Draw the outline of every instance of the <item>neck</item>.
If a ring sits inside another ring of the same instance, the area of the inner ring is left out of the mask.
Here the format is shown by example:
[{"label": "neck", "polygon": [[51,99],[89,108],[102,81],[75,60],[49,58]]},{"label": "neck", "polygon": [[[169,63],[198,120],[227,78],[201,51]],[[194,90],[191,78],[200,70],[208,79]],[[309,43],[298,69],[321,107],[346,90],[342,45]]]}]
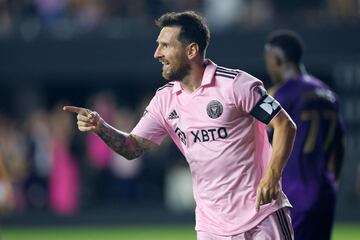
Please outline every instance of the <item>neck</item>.
[{"label": "neck", "polygon": [[188,75],[184,77],[182,81],[181,80],[181,85],[184,90],[191,93],[193,92],[200,87],[205,69],[205,65],[203,61],[200,63],[195,63],[191,65],[191,70],[190,70]]},{"label": "neck", "polygon": [[282,70],[282,76],[281,76],[284,82],[289,80],[290,79],[296,79],[300,77],[303,73],[300,68],[301,67],[292,66],[291,67],[287,67],[283,72]]}]

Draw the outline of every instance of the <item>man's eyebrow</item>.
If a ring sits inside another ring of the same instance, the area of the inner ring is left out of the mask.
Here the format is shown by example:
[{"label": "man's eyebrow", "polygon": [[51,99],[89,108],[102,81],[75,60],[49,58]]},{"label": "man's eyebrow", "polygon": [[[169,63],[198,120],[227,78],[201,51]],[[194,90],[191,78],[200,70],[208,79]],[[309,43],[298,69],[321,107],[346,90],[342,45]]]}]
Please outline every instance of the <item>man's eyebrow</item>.
[{"label": "man's eyebrow", "polygon": [[155,41],[159,44],[170,44],[168,43],[170,42],[161,40],[157,40]]}]

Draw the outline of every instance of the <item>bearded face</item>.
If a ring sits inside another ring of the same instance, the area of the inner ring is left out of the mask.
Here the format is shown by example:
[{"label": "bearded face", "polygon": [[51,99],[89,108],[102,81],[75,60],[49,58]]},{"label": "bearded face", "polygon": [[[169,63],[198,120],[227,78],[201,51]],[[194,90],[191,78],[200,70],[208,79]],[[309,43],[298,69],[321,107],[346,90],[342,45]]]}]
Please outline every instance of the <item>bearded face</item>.
[{"label": "bearded face", "polygon": [[171,81],[176,80],[181,81],[189,73],[190,69],[190,65],[188,59],[186,55],[186,48],[178,39],[180,32],[180,27],[164,27],[161,31],[159,35],[157,40],[158,46],[153,56],[160,61],[163,65],[162,72],[163,77],[167,80]]}]

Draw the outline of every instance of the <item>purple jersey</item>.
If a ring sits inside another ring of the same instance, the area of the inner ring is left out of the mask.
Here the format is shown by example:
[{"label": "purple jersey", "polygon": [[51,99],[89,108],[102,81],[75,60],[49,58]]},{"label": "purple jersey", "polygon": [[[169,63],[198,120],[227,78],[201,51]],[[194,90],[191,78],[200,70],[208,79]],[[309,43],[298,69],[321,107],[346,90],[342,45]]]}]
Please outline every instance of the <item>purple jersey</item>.
[{"label": "purple jersey", "polygon": [[342,125],[338,115],[339,110],[338,101],[334,93],[323,83],[319,80],[309,75],[304,75],[297,79],[290,79],[274,92],[273,95],[294,120],[297,126],[297,134],[291,155],[285,168],[282,175],[283,189],[293,206],[292,215],[296,222],[296,216],[304,214],[315,209],[322,209],[327,206],[333,209],[335,205],[335,183],[333,174],[328,171],[328,163],[332,152],[342,139],[343,131]]}]

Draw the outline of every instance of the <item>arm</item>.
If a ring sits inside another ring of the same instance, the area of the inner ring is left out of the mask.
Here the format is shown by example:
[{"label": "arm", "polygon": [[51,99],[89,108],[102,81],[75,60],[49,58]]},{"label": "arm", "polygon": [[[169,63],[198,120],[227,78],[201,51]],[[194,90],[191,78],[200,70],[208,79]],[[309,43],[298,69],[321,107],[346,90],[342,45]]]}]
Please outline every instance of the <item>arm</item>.
[{"label": "arm", "polygon": [[119,131],[108,124],[102,119],[98,113],[85,108],[80,108],[72,106],[66,106],[62,109],[68,112],[77,113],[77,121],[78,129],[83,132],[91,131],[95,133],[112,149],[117,153],[123,156],[129,160],[136,158],[142,155],[144,151],[152,148],[157,145],[150,141],[140,137]]},{"label": "arm", "polygon": [[242,73],[239,77],[233,81],[234,93],[234,98],[239,109],[248,113],[253,116],[257,120],[274,128],[273,145],[273,150],[271,158],[259,182],[256,193],[256,210],[258,211],[260,206],[268,203],[277,198],[280,188],[280,180],[283,169],[291,152],[296,132],[296,125],[279,103],[279,102],[266,92],[261,81],[246,73]]},{"label": "arm", "polygon": [[155,147],[157,145],[150,141],[140,137],[119,131],[108,124],[103,120],[99,129],[96,133],[107,145],[117,153],[123,156],[129,160],[134,159],[142,155],[144,151]]},{"label": "arm", "polygon": [[280,189],[279,182],[281,177],[282,171],[290,155],[294,141],[296,133],[296,125],[283,108],[271,121],[268,125],[274,128],[274,133],[272,147],[273,145],[273,150],[271,158],[263,176],[260,181],[257,191],[256,209],[259,211],[260,205],[266,204],[277,198]]}]

